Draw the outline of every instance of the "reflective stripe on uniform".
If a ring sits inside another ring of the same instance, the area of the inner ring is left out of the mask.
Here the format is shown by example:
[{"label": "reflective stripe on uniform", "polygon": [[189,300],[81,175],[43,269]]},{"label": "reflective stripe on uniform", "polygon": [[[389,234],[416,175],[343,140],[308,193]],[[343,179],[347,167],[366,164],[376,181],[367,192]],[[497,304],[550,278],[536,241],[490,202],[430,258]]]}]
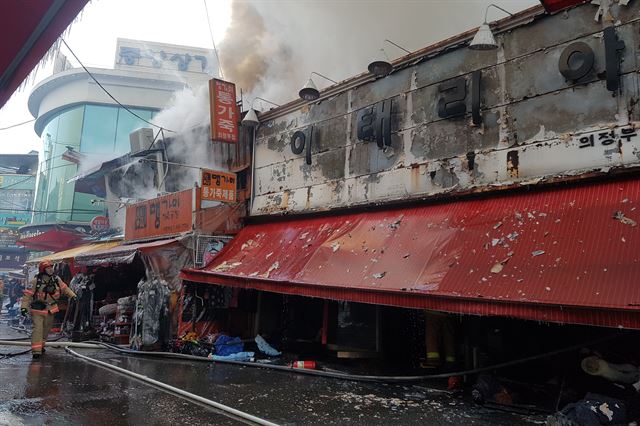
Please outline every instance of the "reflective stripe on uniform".
[{"label": "reflective stripe on uniform", "polygon": [[427,355],[427,359],[439,359],[440,357],[440,356],[439,352],[427,352],[426,357]]},{"label": "reflective stripe on uniform", "polygon": [[34,293],[34,291],[32,290],[25,290],[27,289],[23,290],[23,294],[28,296],[32,296]]},{"label": "reflective stripe on uniform", "polygon": [[49,312],[52,314],[58,313],[59,311],[59,307],[56,305],[55,305],[53,306],[49,309]]},{"label": "reflective stripe on uniform", "polygon": [[41,349],[43,347],[43,343],[35,343],[31,345],[31,348],[34,349]]},{"label": "reflective stripe on uniform", "polygon": [[446,356],[445,359],[446,362],[451,363],[455,362],[455,356]]},{"label": "reflective stripe on uniform", "polygon": [[47,310],[39,310],[31,309],[31,314],[40,315],[48,315],[49,313],[49,311]]},{"label": "reflective stripe on uniform", "polygon": [[65,282],[59,281],[59,286],[61,290],[65,290],[68,286],[64,283]]}]

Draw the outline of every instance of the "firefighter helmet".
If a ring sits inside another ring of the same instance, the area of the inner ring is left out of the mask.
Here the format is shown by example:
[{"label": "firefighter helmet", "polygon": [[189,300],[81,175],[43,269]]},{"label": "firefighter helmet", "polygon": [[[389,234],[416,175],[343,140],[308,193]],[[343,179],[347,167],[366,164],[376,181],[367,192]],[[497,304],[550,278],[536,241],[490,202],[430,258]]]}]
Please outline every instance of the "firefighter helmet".
[{"label": "firefighter helmet", "polygon": [[38,267],[39,271],[39,273],[44,273],[47,267],[53,267],[53,263],[51,261],[47,260],[40,262]]}]

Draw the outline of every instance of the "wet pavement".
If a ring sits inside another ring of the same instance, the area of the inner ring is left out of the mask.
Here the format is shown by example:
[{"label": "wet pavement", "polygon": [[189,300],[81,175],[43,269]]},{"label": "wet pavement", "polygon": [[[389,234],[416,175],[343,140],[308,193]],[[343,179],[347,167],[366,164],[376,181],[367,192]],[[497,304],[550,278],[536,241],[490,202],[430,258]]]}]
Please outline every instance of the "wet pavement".
[{"label": "wet pavement", "polygon": [[[412,424],[447,425],[454,424],[492,425],[543,424],[545,416],[524,416],[480,408],[436,390],[430,390],[425,386],[408,386],[350,382],[261,369],[211,363],[124,356],[107,350],[78,349],[77,352],[135,372],[279,424],[298,425],[322,424],[333,425],[351,424],[356,425]],[[63,350],[51,348],[39,361],[32,361],[30,354],[0,360],[0,425],[19,425],[52,424],[130,425],[201,424],[232,425],[244,423],[223,414],[104,368],[92,365],[68,354]],[[0,339],[16,337],[16,333],[0,324]],[[22,351],[24,347],[0,346],[0,353]]]}]

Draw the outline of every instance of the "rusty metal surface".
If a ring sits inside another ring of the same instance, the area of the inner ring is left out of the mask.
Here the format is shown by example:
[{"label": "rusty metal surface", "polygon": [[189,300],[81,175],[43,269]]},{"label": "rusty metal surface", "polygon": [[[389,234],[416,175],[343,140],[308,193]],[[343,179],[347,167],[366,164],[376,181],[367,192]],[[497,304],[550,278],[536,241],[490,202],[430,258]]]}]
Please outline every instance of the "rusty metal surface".
[{"label": "rusty metal surface", "polygon": [[[618,37],[626,43],[620,62],[621,90],[614,94],[606,88],[603,31],[608,22],[594,20],[595,6],[587,4],[553,16],[539,16],[540,8],[497,37],[500,47],[497,51],[480,52],[467,49],[465,45],[442,42],[443,50],[425,51],[387,77],[362,81],[360,85],[338,84],[331,97],[294,108],[277,108],[264,115],[256,133],[255,194],[251,209],[252,216],[288,213],[305,213],[357,205],[434,197],[479,190],[496,190],[503,186],[553,180],[608,171],[614,168],[640,165],[640,137],[616,147],[597,145],[589,149],[580,149],[579,139],[610,130],[640,127],[640,116],[635,105],[640,96],[637,56],[640,28],[638,3],[612,8]],[[465,117],[443,119],[438,116],[439,85],[457,77],[470,78],[470,74],[480,69],[482,75],[481,106],[482,126],[472,126],[469,104]],[[391,101],[391,146],[382,151],[373,143],[358,141],[356,116],[364,109],[387,98]],[[577,83],[565,79],[558,69],[559,58],[568,45],[579,41],[591,47],[595,56],[594,69]],[[289,145],[293,132],[314,126],[311,166],[307,164],[304,157],[293,153]]]},{"label": "rusty metal surface", "polygon": [[183,279],[313,296],[486,315],[502,315],[549,321],[570,322],[617,327],[640,328],[640,287],[636,284],[640,269],[640,230],[636,223],[640,218],[640,180],[632,179],[487,198],[363,213],[295,220],[249,226],[242,230],[213,263],[203,270],[185,270]]}]

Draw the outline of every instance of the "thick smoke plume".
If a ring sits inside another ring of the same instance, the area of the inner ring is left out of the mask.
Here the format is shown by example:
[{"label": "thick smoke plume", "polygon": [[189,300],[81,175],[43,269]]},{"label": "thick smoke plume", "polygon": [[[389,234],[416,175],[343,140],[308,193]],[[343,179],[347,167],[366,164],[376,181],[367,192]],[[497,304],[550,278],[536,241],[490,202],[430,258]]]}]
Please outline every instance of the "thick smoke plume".
[{"label": "thick smoke plume", "polygon": [[[232,22],[220,46],[220,59],[224,73],[224,79],[235,83],[238,91],[242,91],[246,109],[255,96],[259,96],[280,104],[296,99],[298,91],[313,70],[338,81],[363,73],[369,62],[377,58],[382,47],[391,60],[406,54],[399,49],[383,42],[388,38],[412,51],[474,27],[480,23],[489,0],[425,1],[400,0],[376,1],[289,0],[235,0],[232,4]],[[224,168],[219,159],[213,158],[209,136],[209,94],[207,85],[177,93],[170,107],[157,115],[153,122],[178,133],[164,133],[175,140],[169,147],[168,157],[173,161],[194,166],[216,169]],[[514,12],[538,4],[538,0],[493,0],[496,4]],[[190,188],[200,177],[197,169],[183,168],[178,184],[180,189]],[[315,84],[322,88],[330,84],[314,76]],[[140,188],[140,194],[149,194],[153,188]],[[493,16],[490,12],[489,19],[499,19],[502,15]]]},{"label": "thick smoke plume", "polygon": [[[389,38],[412,52],[448,37],[473,28],[480,24],[490,0],[455,0],[441,1],[389,0],[367,1],[301,0],[235,0],[232,5],[232,22],[220,47],[220,57],[226,79],[235,82],[244,92],[250,102],[256,95],[278,103],[284,103],[296,99],[298,91],[313,70],[337,81],[366,72],[368,63],[380,55],[380,49],[384,48],[387,56],[392,59],[405,55],[403,51],[383,41]],[[504,0],[493,2],[513,12],[539,4],[538,0]],[[332,83],[317,77],[312,77],[320,89]],[[489,20],[504,18],[504,14],[490,9]]]}]

